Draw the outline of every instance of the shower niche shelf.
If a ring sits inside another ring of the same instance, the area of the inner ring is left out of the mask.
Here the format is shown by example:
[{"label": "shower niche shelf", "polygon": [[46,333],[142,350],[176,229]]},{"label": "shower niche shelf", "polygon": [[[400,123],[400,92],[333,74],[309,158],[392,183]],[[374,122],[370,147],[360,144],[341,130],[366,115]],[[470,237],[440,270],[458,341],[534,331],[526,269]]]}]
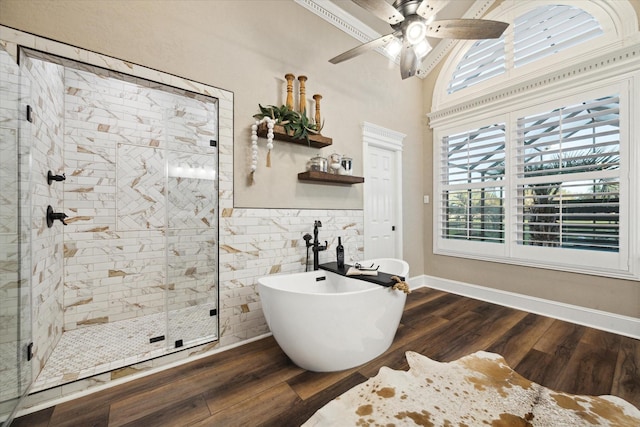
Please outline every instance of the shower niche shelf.
[{"label": "shower niche shelf", "polygon": [[323,183],[328,183],[348,185],[356,184],[365,182],[363,177],[347,175],[341,175],[318,171],[309,171],[305,172],[298,173],[298,181],[309,181]]},{"label": "shower niche shelf", "polygon": [[[282,125],[278,125],[276,124],[273,129],[274,139],[287,142],[303,145],[308,145],[305,139],[294,138],[286,131]],[[332,138],[327,137],[320,135],[309,135],[309,146],[315,148],[323,148],[332,145]],[[262,123],[258,126],[257,135],[260,137],[266,138],[268,129],[266,123]]]}]

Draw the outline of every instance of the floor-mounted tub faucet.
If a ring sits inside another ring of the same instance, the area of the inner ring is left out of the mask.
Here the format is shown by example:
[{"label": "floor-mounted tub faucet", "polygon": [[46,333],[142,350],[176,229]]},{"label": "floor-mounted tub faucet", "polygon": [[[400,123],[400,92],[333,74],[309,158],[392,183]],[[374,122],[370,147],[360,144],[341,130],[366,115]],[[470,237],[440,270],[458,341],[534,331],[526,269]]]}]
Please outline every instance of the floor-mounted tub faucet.
[{"label": "floor-mounted tub faucet", "polygon": [[322,227],[321,221],[315,219],[314,224],[313,239],[313,243],[310,243],[309,239],[305,238],[307,248],[312,247],[313,255],[313,269],[318,271],[319,265],[319,252],[327,249],[328,243],[329,242],[325,241],[325,245],[320,245],[318,238],[318,228]]}]

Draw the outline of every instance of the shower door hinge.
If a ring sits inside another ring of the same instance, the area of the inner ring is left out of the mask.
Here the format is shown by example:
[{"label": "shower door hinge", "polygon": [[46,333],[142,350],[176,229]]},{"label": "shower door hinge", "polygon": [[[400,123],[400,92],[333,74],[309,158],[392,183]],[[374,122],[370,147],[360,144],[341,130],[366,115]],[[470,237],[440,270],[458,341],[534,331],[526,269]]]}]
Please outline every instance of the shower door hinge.
[{"label": "shower door hinge", "polygon": [[217,315],[217,309],[210,309],[209,314],[210,316],[214,316]]},{"label": "shower door hinge", "polygon": [[150,339],[150,344],[154,344],[153,343],[165,340],[165,336],[163,335],[151,338]]},{"label": "shower door hinge", "polygon": [[29,105],[27,105],[26,108],[26,118],[28,122],[33,123],[33,114],[32,107]]},{"label": "shower door hinge", "polygon": [[32,342],[27,345],[27,361],[31,361],[33,357],[33,342]]}]

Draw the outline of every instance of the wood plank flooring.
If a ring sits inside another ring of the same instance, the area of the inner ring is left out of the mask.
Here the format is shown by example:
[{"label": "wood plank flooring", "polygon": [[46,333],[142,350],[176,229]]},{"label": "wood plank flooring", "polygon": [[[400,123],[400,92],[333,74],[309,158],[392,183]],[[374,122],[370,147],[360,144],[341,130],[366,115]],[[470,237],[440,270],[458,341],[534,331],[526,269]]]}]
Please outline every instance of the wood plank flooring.
[{"label": "wood plank flooring", "polygon": [[12,427],[101,426],[299,426],[317,410],[332,399],[377,373],[382,366],[405,370],[409,369],[403,353],[412,350],[444,363],[480,350],[499,353],[519,373],[530,380],[559,391],[589,395],[614,394],[640,408],[640,341],[606,332],[427,288],[420,288],[409,295],[401,323],[392,347],[378,358],[360,367],[333,373],[312,373],[293,365],[271,337],[196,361],[16,419]]}]

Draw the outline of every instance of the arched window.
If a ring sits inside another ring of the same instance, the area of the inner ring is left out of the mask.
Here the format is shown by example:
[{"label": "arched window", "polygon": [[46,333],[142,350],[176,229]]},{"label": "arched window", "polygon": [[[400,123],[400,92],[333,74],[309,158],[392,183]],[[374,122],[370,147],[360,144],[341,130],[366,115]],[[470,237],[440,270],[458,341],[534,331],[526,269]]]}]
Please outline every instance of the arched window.
[{"label": "arched window", "polygon": [[551,55],[556,54],[580,44],[585,44],[594,38],[603,35],[603,30],[599,23],[592,15],[580,8],[567,5],[546,5],[534,9],[516,18],[514,24],[514,40],[513,44],[514,60],[514,67],[518,67],[530,62],[538,60]]},{"label": "arched window", "polygon": [[436,82],[430,124],[434,132],[434,253],[640,280],[639,248],[634,242],[640,241],[640,227],[632,219],[640,215],[640,195],[631,189],[640,186],[640,144],[632,144],[635,135],[640,136],[640,108],[635,101],[640,91],[640,37],[635,10],[625,1],[515,2],[507,0],[487,18],[513,23],[501,39],[464,43],[453,51]]},{"label": "arched window", "polygon": [[505,73],[509,64],[518,67],[526,64],[563,51],[602,35],[603,31],[598,21],[590,14],[584,10],[574,6],[548,4],[531,10],[517,17],[512,24],[513,37],[509,37],[510,43],[506,43],[505,35],[497,39],[480,40],[474,43],[463,56],[452,75],[447,90],[449,94]]}]

